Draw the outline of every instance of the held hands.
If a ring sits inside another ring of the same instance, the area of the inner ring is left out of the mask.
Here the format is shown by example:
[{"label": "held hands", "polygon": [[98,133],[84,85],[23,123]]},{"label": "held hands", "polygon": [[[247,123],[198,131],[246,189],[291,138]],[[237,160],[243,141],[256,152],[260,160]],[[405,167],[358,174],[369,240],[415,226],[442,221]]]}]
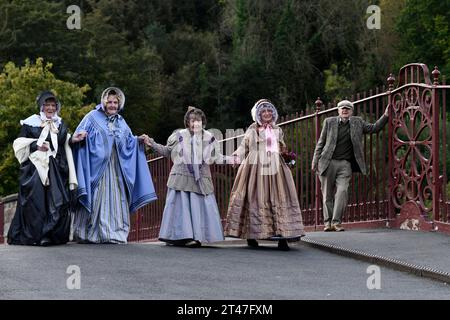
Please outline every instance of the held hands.
[{"label": "held hands", "polygon": [[144,143],[147,144],[147,142],[146,141],[150,138],[145,134],[141,134],[143,135],[138,136],[138,140],[140,143]]},{"label": "held hands", "polygon": [[87,134],[87,132],[85,131],[81,131],[73,135],[72,140],[73,143],[77,143],[82,141],[86,138]]},{"label": "held hands", "polygon": [[239,156],[240,155],[235,154],[233,156],[232,154],[233,160],[232,167],[235,168],[239,166],[241,162],[241,160]]},{"label": "held hands", "polygon": [[142,143],[143,143],[149,147],[152,147],[152,145],[154,142],[154,140],[147,135],[146,134],[142,134],[142,135],[138,137],[139,142]]}]

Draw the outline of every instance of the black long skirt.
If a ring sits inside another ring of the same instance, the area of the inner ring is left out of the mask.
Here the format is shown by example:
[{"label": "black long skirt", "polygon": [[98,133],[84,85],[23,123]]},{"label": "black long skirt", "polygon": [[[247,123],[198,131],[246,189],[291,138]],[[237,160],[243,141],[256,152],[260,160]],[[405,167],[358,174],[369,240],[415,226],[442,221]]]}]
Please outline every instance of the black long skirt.
[{"label": "black long skirt", "polygon": [[69,192],[66,179],[61,176],[60,172],[57,168],[57,161],[52,157],[50,157],[49,170],[48,174],[50,185],[44,186],[34,165],[28,160],[21,165],[20,172],[20,186],[16,212],[8,232],[8,244],[19,245],[40,245],[42,240],[49,240],[51,244],[63,244],[69,242],[70,226],[69,201]]}]

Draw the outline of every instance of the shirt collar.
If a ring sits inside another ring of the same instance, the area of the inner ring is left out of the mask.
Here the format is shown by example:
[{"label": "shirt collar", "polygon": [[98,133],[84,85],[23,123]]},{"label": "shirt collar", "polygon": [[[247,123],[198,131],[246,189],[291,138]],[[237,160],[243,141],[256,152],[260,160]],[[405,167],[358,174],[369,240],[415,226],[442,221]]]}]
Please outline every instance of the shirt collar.
[{"label": "shirt collar", "polygon": [[[338,119],[339,117],[338,121],[338,124],[344,123],[342,118],[339,116]],[[347,121],[348,123],[350,121],[350,117]]]}]

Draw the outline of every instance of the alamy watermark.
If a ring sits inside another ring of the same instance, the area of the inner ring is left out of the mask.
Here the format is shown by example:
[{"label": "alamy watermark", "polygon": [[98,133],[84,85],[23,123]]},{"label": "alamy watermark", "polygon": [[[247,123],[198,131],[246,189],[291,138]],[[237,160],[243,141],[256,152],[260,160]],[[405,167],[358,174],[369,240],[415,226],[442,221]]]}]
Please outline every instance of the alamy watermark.
[{"label": "alamy watermark", "polygon": [[381,9],[379,6],[375,5],[371,5],[367,8],[366,13],[371,15],[367,18],[366,24],[367,28],[371,30],[374,29],[381,29]]},{"label": "alamy watermark", "polygon": [[[66,21],[66,25],[69,30],[81,30],[81,8],[77,5],[71,5],[67,7],[66,13],[70,15]],[[366,25],[369,30],[377,29],[377,30],[381,29],[381,8],[376,5],[371,5],[367,7],[366,13],[371,15],[366,19]]]},{"label": "alamy watermark", "polygon": [[81,270],[79,266],[75,265],[69,265],[67,268],[66,273],[70,275],[67,279],[66,281],[66,285],[67,289],[72,290],[77,289],[77,290],[81,289]]},{"label": "alamy watermark", "polygon": [[381,271],[379,266],[375,265],[371,265],[367,268],[366,273],[370,275],[366,282],[367,288],[370,290],[375,290],[373,289],[380,290],[381,288]]},{"label": "alamy watermark", "polygon": [[69,30],[80,30],[81,28],[81,10],[79,6],[75,5],[71,5],[67,7],[66,13],[70,15],[66,21],[66,25]]}]

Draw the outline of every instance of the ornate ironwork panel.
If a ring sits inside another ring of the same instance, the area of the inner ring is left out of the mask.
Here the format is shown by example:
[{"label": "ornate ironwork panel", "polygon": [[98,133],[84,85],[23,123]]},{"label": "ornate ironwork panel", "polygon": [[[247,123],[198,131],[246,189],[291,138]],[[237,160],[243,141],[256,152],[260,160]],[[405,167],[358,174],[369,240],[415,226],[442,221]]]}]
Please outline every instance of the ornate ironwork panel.
[{"label": "ornate ironwork panel", "polygon": [[[391,140],[392,156],[392,180],[391,197],[394,207],[400,211],[405,204],[411,201],[416,202],[423,214],[431,211],[433,207],[432,199],[433,195],[433,163],[440,160],[433,158],[433,146],[435,133],[433,129],[433,92],[430,85],[428,67],[419,64],[406,66],[400,72],[401,79],[406,79],[402,75],[421,71],[426,80],[424,85],[416,82],[403,83],[399,90],[394,90],[391,99],[391,103],[393,115],[392,120],[392,136]],[[411,76],[411,79],[419,79],[421,75]]]}]

